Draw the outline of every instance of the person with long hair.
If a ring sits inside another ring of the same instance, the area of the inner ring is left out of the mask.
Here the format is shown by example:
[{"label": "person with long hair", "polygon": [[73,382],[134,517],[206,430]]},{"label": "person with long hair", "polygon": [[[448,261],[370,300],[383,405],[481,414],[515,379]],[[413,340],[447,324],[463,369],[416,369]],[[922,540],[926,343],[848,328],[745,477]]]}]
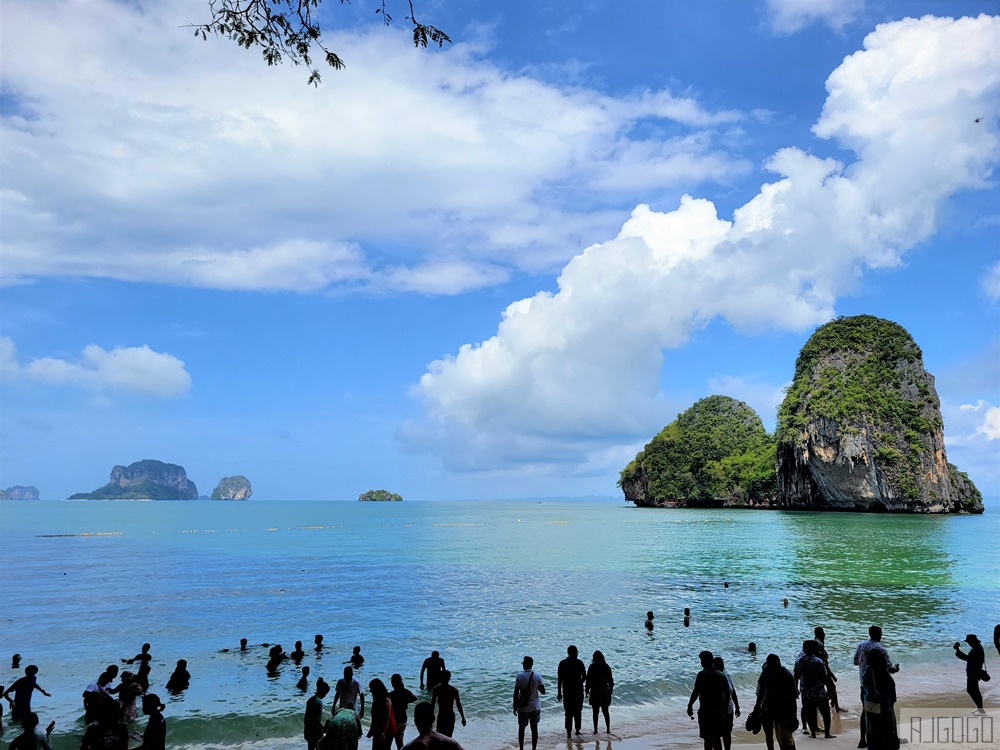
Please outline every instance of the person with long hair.
[{"label": "person with long hair", "polygon": [[593,714],[594,735],[598,733],[598,721],[599,713],[603,712],[606,728],[606,732],[610,733],[610,721],[609,710],[614,684],[613,673],[602,652],[598,650],[592,654],[592,662],[587,671],[586,684],[586,691]]},{"label": "person with long hair", "polygon": [[381,679],[376,678],[370,681],[369,686],[371,697],[371,705],[370,712],[371,722],[367,737],[372,738],[372,750],[390,750],[396,733],[396,727],[393,710],[387,689]]},{"label": "person with long hair", "polygon": [[132,750],[165,750],[166,722],[162,713],[165,707],[158,696],[152,692],[143,696],[141,705],[143,714],[149,717],[146,728],[141,738],[141,744]]}]

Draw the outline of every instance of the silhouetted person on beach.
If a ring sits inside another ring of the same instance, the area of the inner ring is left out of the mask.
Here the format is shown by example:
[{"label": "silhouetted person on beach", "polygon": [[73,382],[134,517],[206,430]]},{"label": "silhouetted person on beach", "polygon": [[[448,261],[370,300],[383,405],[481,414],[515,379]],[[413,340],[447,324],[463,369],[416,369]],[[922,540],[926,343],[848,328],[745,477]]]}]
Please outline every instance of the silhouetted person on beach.
[{"label": "silhouetted person on beach", "polygon": [[953,647],[956,657],[966,662],[967,692],[973,700],[977,709],[976,713],[985,714],[983,699],[979,686],[984,671],[985,653],[983,646],[975,634],[968,634],[964,640],[969,646],[969,654],[961,652],[961,644],[956,641]]},{"label": "silhouetted person on beach", "polygon": [[698,716],[699,734],[703,741],[705,750],[722,750],[722,739],[725,732],[730,696],[729,682],[724,674],[713,666],[714,658],[711,651],[703,651],[698,655],[702,668],[697,675],[687,706],[687,713],[693,720],[695,700],[699,702]]},{"label": "silhouetted person on beach", "polygon": [[309,683],[308,678],[310,671],[310,666],[302,666],[301,676],[299,680],[296,684],[296,687],[303,692],[307,692]]},{"label": "silhouetted person on beach", "polygon": [[172,695],[176,695],[182,692],[188,688],[190,684],[190,674],[187,669],[187,661],[181,658],[177,663],[174,671],[168,680],[166,688]]},{"label": "silhouetted person on beach", "polygon": [[599,713],[603,713],[606,727],[606,732],[610,733],[610,721],[609,708],[612,696],[614,684],[613,673],[602,652],[598,650],[592,654],[592,662],[588,668],[586,682],[586,691],[592,711],[593,723],[593,733],[597,735]]},{"label": "silhouetted person on beach", "polygon": [[430,656],[423,661],[419,677],[421,690],[425,690],[425,672],[426,674],[426,690],[431,693],[434,687],[440,680],[441,673],[445,668],[445,661],[440,657],[439,652],[434,650]]},{"label": "silhouetted person on beach", "polygon": [[757,707],[760,709],[768,750],[773,750],[775,739],[782,750],[790,750],[795,747],[794,732],[798,725],[797,710],[797,696],[794,676],[781,664],[778,655],[768,654],[757,686]]},{"label": "silhouetted person on beach", "polygon": [[361,646],[354,646],[352,655],[349,659],[349,662],[354,669],[358,669],[364,665],[366,659],[361,654]]},{"label": "silhouetted person on beach", "polygon": [[323,641],[323,637],[320,633],[314,636],[314,648],[317,653],[321,652],[324,647]]},{"label": "silhouetted person on beach", "polygon": [[541,715],[540,694],[545,694],[545,688],[541,677],[533,669],[533,658],[529,656],[524,656],[522,663],[523,670],[516,676],[513,697],[513,710],[518,718],[518,738],[520,750],[524,750],[524,741],[525,729],[530,723],[533,750],[537,747],[538,731],[538,723]]},{"label": "silhouetted person on beach", "polygon": [[[870,626],[869,631],[869,639],[860,643],[857,648],[852,662],[859,667],[859,679],[863,680],[866,666],[871,653],[880,652],[884,657],[889,673],[899,672],[899,664],[893,665],[886,649],[881,643],[882,629],[878,626]],[[858,747],[862,748],[867,747],[867,726],[863,707],[860,726],[861,735]],[[862,691],[862,703],[864,704],[864,696]]]},{"label": "silhouetted person on beach", "polygon": [[417,698],[410,690],[406,689],[401,674],[392,674],[391,680],[392,690],[389,694],[389,698],[392,704],[396,726],[395,743],[397,748],[402,749],[404,737],[408,719],[407,713],[409,704],[417,702]]},{"label": "silhouetted person on beach", "polygon": [[830,731],[831,717],[827,685],[829,681],[826,667],[819,655],[819,643],[813,640],[803,641],[803,652],[795,663],[793,674],[800,686],[800,691],[804,732],[807,728],[812,738],[816,738],[817,726],[817,712],[822,716],[824,723],[824,738],[834,738]]},{"label": "silhouetted person on beach", "polygon": [[344,675],[336,684],[334,707],[348,707],[358,712],[360,718],[364,718],[364,694],[360,682],[355,678],[352,666],[345,666]]},{"label": "silhouetted person on beach", "polygon": [[[11,664],[11,669],[15,670],[20,668],[21,658],[21,654],[16,653],[12,655]],[[997,627],[1000,628],[1000,626]]]},{"label": "silhouetted person on beach", "polygon": [[433,689],[431,705],[433,710],[437,706],[437,732],[449,737],[453,736],[456,718],[455,709],[457,708],[463,727],[467,724],[458,689],[450,684],[451,674],[447,669],[441,673],[441,682]]},{"label": "silhouetted person on beach", "polygon": [[22,733],[16,737],[8,746],[8,750],[52,750],[49,737],[55,725],[53,721],[48,727],[44,734],[38,729],[39,719],[36,713],[28,712],[22,720]]},{"label": "silhouetted person on beach", "polygon": [[864,717],[867,746],[872,750],[898,750],[900,743],[897,733],[894,706],[896,699],[895,683],[890,673],[891,669],[885,650],[871,650],[868,654],[861,680],[862,698],[864,702]]},{"label": "silhouetted person on beach", "polygon": [[320,750],[357,750],[363,731],[361,721],[356,711],[348,707],[344,707],[339,709],[335,709],[331,720],[327,722],[325,734],[319,745]]},{"label": "silhouetted person on beach", "polygon": [[748,653],[751,654],[755,655],[757,652],[757,648],[756,643],[752,641],[748,643]]},{"label": "silhouetted person on beach", "polygon": [[649,631],[652,631],[654,628],[654,613],[648,610],[646,620],[644,624],[645,628]]},{"label": "silhouetted person on beach", "polygon": [[165,707],[157,694],[149,693],[142,698],[142,713],[148,717],[147,727],[141,737],[133,734],[134,739],[141,739],[141,744],[132,750],[165,750],[166,730],[166,722],[162,713]]},{"label": "silhouetted person on beach", "polygon": [[296,641],[294,650],[288,656],[292,659],[296,666],[300,665],[305,655],[301,641]]},{"label": "silhouetted person on beach", "polygon": [[31,703],[33,691],[37,690],[47,697],[52,697],[37,682],[38,667],[34,665],[29,665],[24,669],[25,675],[17,680],[3,693],[3,697],[9,699],[11,693],[15,694],[11,708],[11,721],[21,724],[31,712]]},{"label": "silhouetted person on beach", "polygon": [[319,741],[323,736],[323,700],[329,692],[330,687],[324,680],[319,679],[316,684],[316,693],[307,700],[305,709],[303,734],[307,744],[308,750],[316,750]]},{"label": "silhouetted person on beach", "polygon": [[421,702],[416,705],[414,712],[414,723],[419,733],[418,737],[405,745],[402,750],[463,750],[462,746],[456,741],[433,730],[434,718],[433,709],[429,703]]},{"label": "silhouetted person on beach", "polygon": [[88,726],[83,736],[80,750],[127,750],[129,737],[127,727],[121,720],[120,710],[118,704],[108,696],[101,695],[98,700],[97,722]]},{"label": "silhouetted person on beach", "polygon": [[85,689],[82,695],[84,711],[85,711],[85,721],[89,724],[98,720],[103,698],[110,698],[110,685],[112,678],[108,672],[103,672],[96,681],[89,684]]},{"label": "silhouetted person on beach", "polygon": [[724,750],[730,750],[732,741],[732,733],[734,725],[734,719],[740,716],[739,700],[732,679],[725,670],[724,660],[720,657],[714,657],[712,667],[723,674],[728,682],[730,693],[730,697],[727,706],[727,716],[722,737]]},{"label": "silhouetted person on beach", "polygon": [[[559,662],[557,674],[557,699],[563,703],[565,718],[565,727],[567,738],[571,737],[571,730],[574,724],[577,736],[581,736],[582,713],[585,694],[584,686],[587,672],[585,665],[578,657],[578,648],[574,645],[570,645],[567,649],[567,657]],[[652,617],[652,612],[648,612],[648,616]]]},{"label": "silhouetted person on beach", "polygon": [[995,626],[993,634],[993,641],[996,649],[1000,654],[1000,624]]},{"label": "silhouetted person on beach", "polygon": [[396,726],[392,707],[385,684],[380,679],[376,678],[369,682],[369,689],[371,697],[370,717],[370,726],[368,735],[372,740],[372,750],[391,750],[392,744],[396,731]]},{"label": "silhouetted person on beach", "polygon": [[814,630],[815,641],[818,647],[817,656],[823,661],[827,671],[828,678],[827,683],[827,687],[829,699],[833,711],[838,712],[844,712],[839,703],[839,698],[836,687],[837,678],[830,667],[828,653],[825,647],[825,631],[823,627],[817,626]]}]

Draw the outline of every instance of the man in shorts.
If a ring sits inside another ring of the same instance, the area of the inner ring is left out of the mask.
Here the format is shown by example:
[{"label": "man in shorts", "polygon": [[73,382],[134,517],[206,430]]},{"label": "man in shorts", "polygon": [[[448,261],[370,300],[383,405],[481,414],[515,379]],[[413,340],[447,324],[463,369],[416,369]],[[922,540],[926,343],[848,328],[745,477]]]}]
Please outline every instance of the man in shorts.
[{"label": "man in shorts", "polygon": [[541,676],[533,671],[533,657],[525,656],[522,662],[523,670],[516,676],[513,697],[513,711],[518,717],[518,738],[520,750],[524,750],[524,742],[525,728],[530,724],[532,741],[531,745],[532,750],[536,750],[538,738],[538,724],[541,712],[540,695],[545,693],[545,688]]},{"label": "man in shorts", "polygon": [[694,719],[693,703],[699,701],[698,717],[699,735],[703,740],[705,750],[722,750],[731,694],[728,681],[724,673],[713,667],[714,655],[709,651],[703,651],[698,655],[702,668],[698,674],[687,707],[687,714]]}]

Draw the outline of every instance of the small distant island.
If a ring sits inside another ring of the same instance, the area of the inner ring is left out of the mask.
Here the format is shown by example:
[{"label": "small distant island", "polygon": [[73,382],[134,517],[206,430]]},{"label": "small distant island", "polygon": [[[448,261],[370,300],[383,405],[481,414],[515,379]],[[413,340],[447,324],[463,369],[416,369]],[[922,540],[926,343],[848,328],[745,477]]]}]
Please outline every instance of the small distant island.
[{"label": "small distant island", "polygon": [[404,500],[399,494],[393,493],[383,489],[371,490],[359,495],[358,500],[361,501],[373,501],[382,502],[389,501],[396,502]]},{"label": "small distant island", "polygon": [[4,490],[0,490],[0,500],[40,500],[39,490],[33,486],[27,486],[15,485]]},{"label": "small distant island", "polygon": [[223,478],[211,494],[211,500],[226,500],[239,501],[248,500],[252,494],[252,487],[250,482],[245,476],[239,475],[235,475]]},{"label": "small distant island", "polygon": [[70,496],[70,500],[197,500],[198,492],[194,483],[188,479],[184,468],[178,465],[166,463],[157,460],[147,459],[126,466],[118,465],[112,469],[109,483],[98,489],[88,493],[78,493]]}]

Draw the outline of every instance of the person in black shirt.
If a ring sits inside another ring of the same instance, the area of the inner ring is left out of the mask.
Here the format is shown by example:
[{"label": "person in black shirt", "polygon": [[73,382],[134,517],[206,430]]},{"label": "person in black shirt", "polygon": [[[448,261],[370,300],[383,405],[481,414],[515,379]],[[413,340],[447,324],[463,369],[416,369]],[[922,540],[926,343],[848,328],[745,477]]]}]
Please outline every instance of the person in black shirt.
[{"label": "person in black shirt", "polygon": [[97,699],[98,705],[97,712],[98,718],[97,722],[87,727],[82,739],[81,750],[127,750],[129,734],[126,726],[121,720],[121,713],[117,702],[106,695],[100,694]]},{"label": "person in black shirt", "polygon": [[557,676],[557,699],[563,703],[565,718],[565,726],[567,738],[571,737],[571,729],[574,724],[577,736],[581,735],[582,712],[584,701],[584,686],[587,674],[585,665],[578,657],[578,648],[574,645],[570,645],[567,649],[567,658],[559,662]]},{"label": "person in black shirt", "polygon": [[709,651],[703,651],[698,655],[702,668],[698,674],[687,707],[687,714],[694,719],[693,703],[699,700],[698,718],[699,734],[703,741],[705,750],[722,750],[729,703],[731,695],[728,681],[724,673],[713,668],[714,655]]},{"label": "person in black shirt", "polygon": [[958,658],[966,662],[967,692],[973,700],[977,709],[976,713],[985,714],[983,700],[979,685],[984,670],[985,652],[981,643],[975,634],[967,634],[965,641],[970,646],[968,654],[962,653],[960,642],[955,642],[953,647]]},{"label": "person in black shirt", "polygon": [[146,729],[141,737],[141,744],[132,750],[165,750],[166,721],[162,714],[165,707],[156,694],[149,693],[142,698],[142,712],[149,717]]},{"label": "person in black shirt", "polygon": [[427,678],[426,681],[426,688],[428,692],[433,692],[434,686],[440,682],[440,676],[445,668],[445,661],[440,656],[438,651],[432,651],[432,655],[424,660],[421,668],[420,677],[420,689],[424,691],[425,685],[424,675],[426,671]]}]

